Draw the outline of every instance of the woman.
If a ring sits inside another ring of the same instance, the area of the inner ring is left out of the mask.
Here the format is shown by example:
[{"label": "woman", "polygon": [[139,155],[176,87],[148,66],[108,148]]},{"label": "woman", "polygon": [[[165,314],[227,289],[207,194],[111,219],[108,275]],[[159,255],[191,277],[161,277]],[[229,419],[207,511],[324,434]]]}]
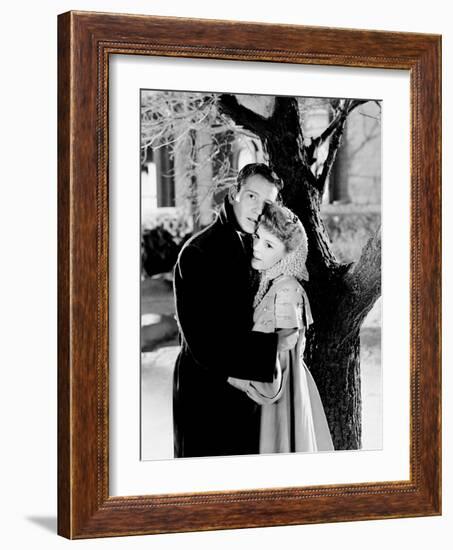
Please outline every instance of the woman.
[{"label": "woman", "polygon": [[289,209],[275,204],[267,204],[262,213],[254,239],[252,267],[260,272],[260,282],[254,303],[254,331],[271,332],[283,329],[298,329],[297,343],[291,350],[279,352],[273,384],[229,378],[229,383],[246,393],[252,399],[261,405],[260,453],[297,452],[312,452],[334,450],[323,406],[315,382],[303,360],[306,330],[313,321],[307,296],[299,281],[308,279],[305,263],[307,255],[307,238],[301,222]]}]

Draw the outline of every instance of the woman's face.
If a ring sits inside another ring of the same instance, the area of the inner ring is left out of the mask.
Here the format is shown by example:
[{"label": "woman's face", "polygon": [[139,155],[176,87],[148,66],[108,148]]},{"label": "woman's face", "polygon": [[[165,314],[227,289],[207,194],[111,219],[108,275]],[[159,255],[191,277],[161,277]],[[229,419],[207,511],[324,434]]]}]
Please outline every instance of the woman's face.
[{"label": "woman's face", "polygon": [[270,268],[285,256],[286,252],[284,243],[262,226],[259,226],[254,236],[252,267],[257,270],[262,271]]}]

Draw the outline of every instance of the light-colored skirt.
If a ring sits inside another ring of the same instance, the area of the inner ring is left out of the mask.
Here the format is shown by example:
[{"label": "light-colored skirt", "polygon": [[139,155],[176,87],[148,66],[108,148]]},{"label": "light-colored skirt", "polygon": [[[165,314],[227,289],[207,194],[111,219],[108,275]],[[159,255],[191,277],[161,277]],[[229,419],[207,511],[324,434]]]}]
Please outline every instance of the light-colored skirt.
[{"label": "light-colored skirt", "polygon": [[330,451],[334,449],[325,413],[319,393],[312,375],[299,355],[300,346],[296,346],[294,350],[280,353],[279,358],[283,375],[282,383],[278,398],[274,402],[262,405],[260,439],[260,453],[277,453]]}]

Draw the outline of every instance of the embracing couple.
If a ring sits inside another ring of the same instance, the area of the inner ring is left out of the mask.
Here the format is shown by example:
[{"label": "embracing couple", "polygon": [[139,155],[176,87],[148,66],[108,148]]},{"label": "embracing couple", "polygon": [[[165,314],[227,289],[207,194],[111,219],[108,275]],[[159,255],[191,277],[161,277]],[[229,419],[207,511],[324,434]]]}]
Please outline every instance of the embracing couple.
[{"label": "embracing couple", "polygon": [[303,360],[305,332],[313,321],[307,296],[300,282],[309,278],[305,265],[307,254],[307,239],[304,228],[295,214],[277,203],[282,183],[266,164],[248,164],[239,172],[236,185],[231,189],[216,220],[208,227],[190,239],[181,250],[174,272],[174,285],[177,317],[181,336],[181,349],[175,365],[173,396],[174,445],[175,457],[194,457],[286,452],[311,452],[334,449],[320,397],[313,379]]}]

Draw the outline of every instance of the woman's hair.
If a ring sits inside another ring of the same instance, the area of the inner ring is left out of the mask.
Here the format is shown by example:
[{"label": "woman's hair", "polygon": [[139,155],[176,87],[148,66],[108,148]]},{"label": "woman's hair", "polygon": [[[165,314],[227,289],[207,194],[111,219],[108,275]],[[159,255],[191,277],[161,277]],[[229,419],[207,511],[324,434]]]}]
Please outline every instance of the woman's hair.
[{"label": "woman's hair", "polygon": [[304,243],[307,248],[307,237],[303,226],[298,217],[289,209],[275,203],[266,203],[264,207],[263,211],[259,220],[259,225],[263,227],[285,244],[286,252],[292,252]]}]

